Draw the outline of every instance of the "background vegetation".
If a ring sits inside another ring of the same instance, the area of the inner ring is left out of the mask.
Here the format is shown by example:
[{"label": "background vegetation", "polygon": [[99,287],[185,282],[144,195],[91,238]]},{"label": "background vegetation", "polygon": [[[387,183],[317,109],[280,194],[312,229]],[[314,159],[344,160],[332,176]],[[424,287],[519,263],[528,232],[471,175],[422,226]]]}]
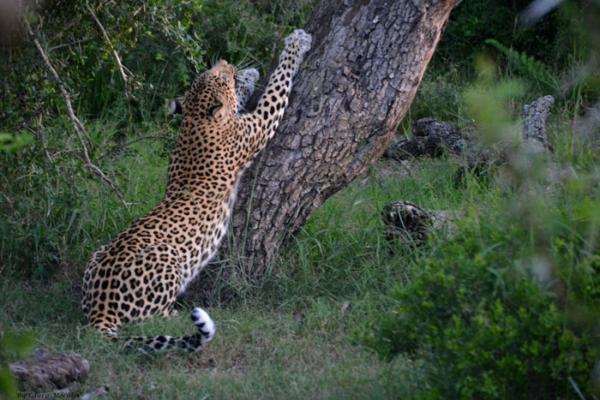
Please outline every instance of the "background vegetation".
[{"label": "background vegetation", "polygon": [[[469,175],[462,186],[452,179],[462,160],[450,157],[411,162],[407,168],[385,163],[374,165],[368,176],[335,196],[315,213],[269,276],[252,286],[244,282],[226,282],[211,274],[215,294],[225,287],[238,295],[226,304],[217,296],[209,299],[210,312],[217,322],[219,335],[202,356],[175,355],[153,358],[124,353],[89,330],[77,306],[81,273],[91,252],[161,200],[168,158],[177,130],[177,119],[165,116],[166,101],[183,92],[196,73],[218,58],[258,67],[264,76],[285,33],[303,24],[315,2],[276,0],[81,2],[55,0],[28,19],[34,36],[46,51],[72,97],[75,109],[90,135],[87,144],[92,160],[117,183],[130,207],[125,207],[108,187],[87,172],[60,92],[27,33],[2,48],[0,119],[0,363],[16,359],[26,347],[10,334],[36,336],[36,346],[81,352],[93,365],[85,390],[109,383],[113,398],[284,398],[592,398],[598,379],[598,307],[600,296],[598,128],[583,123],[599,99],[597,10],[591,2],[567,1],[528,30],[518,26],[515,18],[528,1],[467,0],[456,9],[411,110],[398,132],[409,136],[412,120],[429,115],[464,127],[475,124],[486,142],[494,144],[517,132],[520,106],[546,93],[558,97],[549,126],[555,153],[552,163],[571,172],[551,185],[546,158],[525,163],[517,156],[503,168],[491,170],[488,182]],[[460,211],[459,234],[450,240],[442,233],[418,248],[385,242],[379,213],[387,201],[405,199],[430,209],[450,209]],[[126,334],[180,333],[189,332],[187,312],[195,299],[193,295],[182,303],[183,315],[170,321],[156,320],[127,328]],[[124,82],[112,50],[117,50],[129,78]],[[0,368],[0,390],[7,387]]]}]

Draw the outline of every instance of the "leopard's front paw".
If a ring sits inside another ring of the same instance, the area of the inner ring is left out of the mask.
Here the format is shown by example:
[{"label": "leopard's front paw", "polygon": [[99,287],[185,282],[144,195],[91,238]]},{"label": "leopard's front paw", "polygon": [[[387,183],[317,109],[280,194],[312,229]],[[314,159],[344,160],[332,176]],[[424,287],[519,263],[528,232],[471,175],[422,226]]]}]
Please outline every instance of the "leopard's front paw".
[{"label": "leopard's front paw", "polygon": [[238,102],[238,114],[244,111],[247,102],[250,98],[254,92],[256,83],[259,78],[259,72],[254,68],[248,68],[238,71],[236,78],[236,94]]},{"label": "leopard's front paw", "polygon": [[312,42],[312,36],[301,29],[297,29],[286,37],[284,43],[285,44],[284,51],[289,55],[298,57],[301,61],[308,50],[310,50]]},{"label": "leopard's front paw", "polygon": [[246,69],[239,70],[236,77],[236,85],[249,86],[254,86],[260,77],[259,71],[255,68],[244,68]]}]

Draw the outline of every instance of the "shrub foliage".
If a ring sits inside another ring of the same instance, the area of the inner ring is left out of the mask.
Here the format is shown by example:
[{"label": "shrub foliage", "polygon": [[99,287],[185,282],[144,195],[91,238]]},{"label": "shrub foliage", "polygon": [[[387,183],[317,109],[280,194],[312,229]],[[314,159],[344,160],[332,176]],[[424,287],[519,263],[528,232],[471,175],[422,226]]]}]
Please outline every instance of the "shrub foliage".
[{"label": "shrub foliage", "polygon": [[[389,312],[375,323],[374,329],[365,341],[383,357],[390,358],[400,353],[418,354],[432,357],[439,373],[432,379],[445,398],[487,398],[494,399],[517,398],[568,398],[574,396],[573,385],[589,390],[590,372],[599,355],[591,333],[568,325],[556,302],[556,293],[540,285],[527,269],[515,267],[515,261],[525,256],[514,251],[522,248],[523,234],[514,228],[498,229],[492,224],[483,224],[479,227],[470,226],[454,241],[442,245],[431,257],[423,261],[423,269],[407,287],[399,288],[391,294],[392,305]],[[587,274],[584,285],[580,285],[584,295],[594,295],[600,287],[600,277]],[[582,264],[593,262],[593,258],[584,260]]]}]

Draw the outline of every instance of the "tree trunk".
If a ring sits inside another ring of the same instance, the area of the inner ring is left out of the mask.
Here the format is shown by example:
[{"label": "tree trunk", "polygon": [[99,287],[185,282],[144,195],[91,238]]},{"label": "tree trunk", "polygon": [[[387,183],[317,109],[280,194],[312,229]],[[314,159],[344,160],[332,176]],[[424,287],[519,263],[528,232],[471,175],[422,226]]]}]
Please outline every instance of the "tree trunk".
[{"label": "tree trunk", "polygon": [[305,30],[313,36],[313,47],[295,79],[295,85],[288,109],[275,137],[243,177],[231,224],[231,234],[220,255],[234,262],[241,262],[245,273],[252,277],[260,276],[275,259],[281,249],[315,209],[329,197],[366,171],[368,165],[382,154],[394,136],[396,129],[411,103],[438,42],[450,12],[460,0],[347,0],[343,1],[322,0]]}]

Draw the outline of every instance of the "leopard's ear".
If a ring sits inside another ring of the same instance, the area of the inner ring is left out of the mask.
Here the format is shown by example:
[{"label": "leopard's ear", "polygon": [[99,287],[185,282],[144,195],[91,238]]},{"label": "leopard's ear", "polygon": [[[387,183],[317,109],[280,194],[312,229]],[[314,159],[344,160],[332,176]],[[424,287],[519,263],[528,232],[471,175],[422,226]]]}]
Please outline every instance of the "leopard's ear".
[{"label": "leopard's ear", "polygon": [[168,106],[168,113],[169,115],[173,115],[182,114],[183,110],[182,103],[180,98],[177,98],[170,100]]}]

